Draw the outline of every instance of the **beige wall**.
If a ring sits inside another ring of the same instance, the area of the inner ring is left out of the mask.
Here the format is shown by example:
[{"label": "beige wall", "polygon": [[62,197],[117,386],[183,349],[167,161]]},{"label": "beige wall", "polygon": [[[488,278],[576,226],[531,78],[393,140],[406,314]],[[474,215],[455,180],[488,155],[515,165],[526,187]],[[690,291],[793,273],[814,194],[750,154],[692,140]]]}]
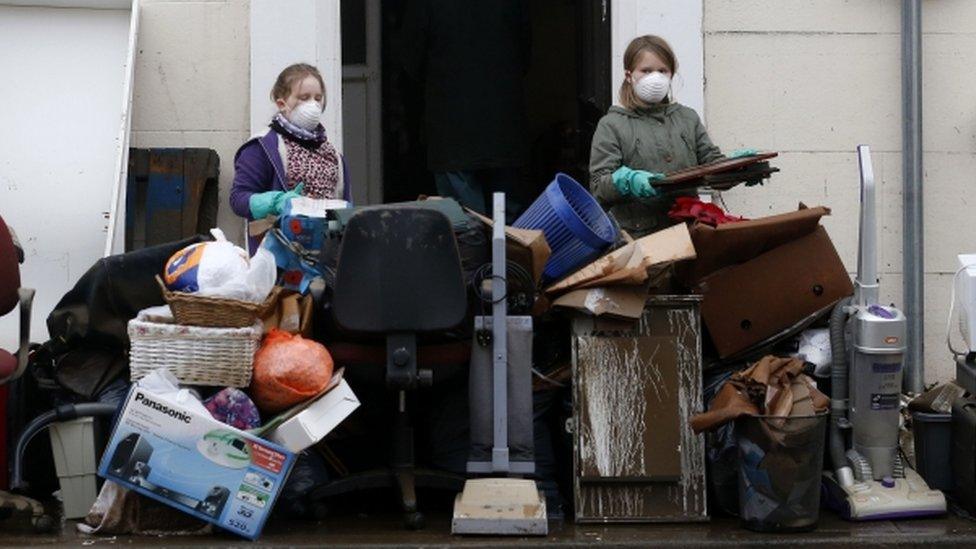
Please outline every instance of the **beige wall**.
[{"label": "beige wall", "polygon": [[[727,193],[726,203],[733,212],[753,216],[792,210],[799,201],[830,206],[834,214],[824,221],[846,264],[853,270],[856,258],[858,186],[854,147],[861,142],[872,145],[881,191],[879,201],[882,284],[886,299],[901,304],[901,196],[900,3],[893,0],[704,0],[705,119],[714,140],[725,150],[746,146],[782,151],[777,163],[782,170],[767,187]],[[220,225],[231,238],[239,237],[240,224],[227,205],[234,151],[249,135],[249,12],[247,0],[173,1],[143,0],[134,94],[132,146],[193,146],[214,148],[221,157]],[[976,252],[976,216],[966,215],[976,170],[976,77],[976,2],[969,0],[928,0],[923,2],[925,197],[926,372],[928,380],[952,378],[954,372],[944,344],[948,292],[957,252]]]},{"label": "beige wall", "polygon": [[139,38],[135,75],[131,145],[135,147],[203,147],[215,149],[221,161],[219,225],[229,237],[240,242],[243,231],[242,224],[230,209],[227,201],[233,174],[233,156],[237,149],[249,136],[249,6],[247,0],[174,1],[142,0]]},{"label": "beige wall", "polygon": [[[726,203],[733,212],[753,216],[794,209],[798,201],[832,207],[833,215],[824,222],[849,270],[856,266],[858,183],[855,146],[863,142],[872,146],[876,173],[882,184],[879,202],[882,287],[884,298],[901,305],[902,255],[900,45],[900,4],[891,0],[704,0],[706,122],[713,139],[726,150],[744,146],[781,151],[777,164],[782,170],[766,187],[727,193]],[[973,179],[976,175],[976,67],[976,3],[971,0],[931,0],[923,2],[923,79],[925,291],[926,381],[953,379],[955,369],[944,343],[949,290],[957,253],[976,251],[976,217],[967,214],[968,202],[975,202]]]}]

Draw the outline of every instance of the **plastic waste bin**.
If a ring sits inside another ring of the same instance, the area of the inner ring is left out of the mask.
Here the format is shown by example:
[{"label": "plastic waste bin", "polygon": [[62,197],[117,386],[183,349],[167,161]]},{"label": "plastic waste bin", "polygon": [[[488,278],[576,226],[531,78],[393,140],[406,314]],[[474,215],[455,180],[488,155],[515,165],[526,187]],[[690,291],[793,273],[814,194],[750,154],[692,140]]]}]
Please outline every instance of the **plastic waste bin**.
[{"label": "plastic waste bin", "polygon": [[952,414],[916,412],[913,415],[914,446],[917,471],[931,488],[949,492],[953,491],[954,483],[951,459]]},{"label": "plastic waste bin", "polygon": [[739,513],[742,526],[750,530],[766,532],[793,532],[808,531],[816,528],[819,517],[823,455],[828,417],[826,413],[813,416],[781,417],[759,416],[745,416],[736,420],[735,429],[739,460]]},{"label": "plastic waste bin", "polygon": [[96,485],[96,471],[97,467],[95,451],[94,430],[94,420],[89,416],[68,421],[52,423],[49,428],[49,432],[54,459],[56,472],[59,479],[65,519],[85,518],[97,496]]},{"label": "plastic waste bin", "polygon": [[596,259],[614,243],[618,233],[610,219],[590,193],[572,178],[562,173],[558,173],[542,194],[512,225],[517,228],[542,230],[551,249],[551,255],[544,269],[544,278],[549,281],[554,281],[571,274],[591,261]]}]

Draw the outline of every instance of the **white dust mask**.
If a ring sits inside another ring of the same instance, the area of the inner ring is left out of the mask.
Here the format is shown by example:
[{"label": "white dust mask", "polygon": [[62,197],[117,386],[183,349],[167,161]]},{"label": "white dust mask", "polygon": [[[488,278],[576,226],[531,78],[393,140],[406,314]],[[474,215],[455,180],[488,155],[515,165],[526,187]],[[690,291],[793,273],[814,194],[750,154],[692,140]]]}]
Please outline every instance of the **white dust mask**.
[{"label": "white dust mask", "polygon": [[287,117],[290,122],[303,129],[309,131],[313,131],[319,124],[322,111],[322,105],[315,101],[309,100],[299,104],[288,113]]},{"label": "white dust mask", "polygon": [[661,102],[667,95],[670,89],[671,82],[670,77],[660,72],[653,72],[648,74],[639,80],[634,87],[636,95],[643,101],[647,103],[653,104]]}]

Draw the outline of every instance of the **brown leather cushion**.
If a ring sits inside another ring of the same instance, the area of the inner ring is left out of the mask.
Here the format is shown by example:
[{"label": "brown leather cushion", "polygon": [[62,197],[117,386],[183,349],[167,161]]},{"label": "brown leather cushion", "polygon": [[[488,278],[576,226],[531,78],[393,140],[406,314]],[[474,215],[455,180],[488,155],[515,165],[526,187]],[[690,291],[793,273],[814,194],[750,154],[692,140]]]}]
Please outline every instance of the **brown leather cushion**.
[{"label": "brown leather cushion", "polygon": [[0,316],[8,313],[18,304],[18,291],[20,284],[19,268],[17,255],[12,238],[2,217],[0,217]]}]

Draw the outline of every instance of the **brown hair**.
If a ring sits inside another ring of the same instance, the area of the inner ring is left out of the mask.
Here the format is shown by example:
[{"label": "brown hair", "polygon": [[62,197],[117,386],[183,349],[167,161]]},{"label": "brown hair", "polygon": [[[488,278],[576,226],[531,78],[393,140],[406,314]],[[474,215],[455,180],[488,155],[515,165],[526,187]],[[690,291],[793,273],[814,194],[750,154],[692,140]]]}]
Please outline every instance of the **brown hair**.
[{"label": "brown hair", "polygon": [[309,76],[316,78],[325,94],[325,84],[320,72],[316,67],[305,63],[296,63],[287,67],[279,74],[271,91],[270,97],[273,102],[279,99],[286,99],[291,93],[292,89],[296,83],[300,82]]},{"label": "brown hair", "polygon": [[[658,56],[668,67],[673,75],[677,70],[677,60],[673,51],[667,41],[657,35],[643,35],[632,40],[624,52],[623,63],[625,71],[633,71],[642,53],[648,51]],[[637,97],[632,85],[625,75],[619,90],[619,101],[624,107],[632,110],[647,105]],[[664,97],[663,102],[669,102],[669,97]]]}]

